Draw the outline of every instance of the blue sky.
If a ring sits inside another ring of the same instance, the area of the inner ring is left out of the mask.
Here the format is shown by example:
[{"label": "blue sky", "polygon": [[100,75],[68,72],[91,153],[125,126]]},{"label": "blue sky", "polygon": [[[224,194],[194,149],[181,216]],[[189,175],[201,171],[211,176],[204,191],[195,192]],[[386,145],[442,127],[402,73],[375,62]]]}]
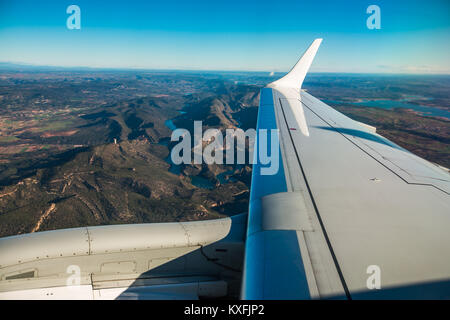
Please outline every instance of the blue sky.
[{"label": "blue sky", "polygon": [[[0,61],[45,65],[163,69],[288,71],[313,39],[319,37],[324,40],[311,70],[318,72],[429,73],[450,73],[450,1],[444,0],[412,1],[329,1],[325,0],[303,1],[266,0],[250,1],[241,0],[137,1],[98,1],[70,0],[48,1],[0,0]],[[76,3],[81,9],[81,30],[69,30],[66,26],[66,7]],[[372,4],[378,5],[381,10],[381,30],[369,30],[366,25],[367,17],[366,8]]]}]

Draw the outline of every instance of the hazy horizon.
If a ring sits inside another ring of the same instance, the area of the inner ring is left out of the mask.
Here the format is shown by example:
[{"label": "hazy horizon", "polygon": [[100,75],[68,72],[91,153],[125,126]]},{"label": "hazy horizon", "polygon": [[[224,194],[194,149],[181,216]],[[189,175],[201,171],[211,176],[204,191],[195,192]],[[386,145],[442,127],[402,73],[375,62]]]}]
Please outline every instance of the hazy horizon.
[{"label": "hazy horizon", "polygon": [[[10,65],[2,70],[9,70],[18,72],[23,71],[15,68],[23,67],[38,70],[39,68],[50,69],[46,71],[61,71],[65,70],[76,71],[119,71],[165,72],[201,72],[212,73],[216,72],[221,73],[250,73],[267,74],[267,77],[272,77],[281,76],[287,73],[290,70],[274,72],[271,76],[272,71],[268,70],[240,70],[200,69],[181,69],[159,68],[144,68],[122,67],[105,67],[83,66],[69,66],[36,64],[10,61],[0,61],[0,71],[2,71],[1,66]],[[352,75],[380,75],[393,76],[397,75],[402,76],[450,76],[450,73],[406,73],[384,72],[349,72],[339,71],[341,72],[333,71],[311,71],[307,74],[329,74]]]}]

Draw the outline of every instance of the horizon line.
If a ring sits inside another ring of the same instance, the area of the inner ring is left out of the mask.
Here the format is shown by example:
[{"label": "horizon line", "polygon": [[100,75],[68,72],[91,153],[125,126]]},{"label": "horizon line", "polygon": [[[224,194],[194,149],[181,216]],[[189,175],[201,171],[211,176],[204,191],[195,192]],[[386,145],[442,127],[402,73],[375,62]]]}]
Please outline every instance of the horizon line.
[{"label": "horizon line", "polygon": [[[107,71],[111,70],[124,71],[153,71],[190,72],[222,72],[239,73],[237,72],[254,73],[285,74],[290,70],[284,71],[262,70],[239,70],[231,69],[227,70],[219,69],[206,69],[160,68],[132,67],[112,67],[76,66],[51,65],[22,62],[0,61],[0,65],[11,65],[11,67],[45,68],[68,69],[75,70],[86,71],[82,69],[87,69],[99,71]],[[450,76],[450,72],[440,73],[418,73],[396,72],[357,72],[335,71],[312,71],[308,73],[341,74],[365,74],[388,75],[400,75],[441,76]]]}]

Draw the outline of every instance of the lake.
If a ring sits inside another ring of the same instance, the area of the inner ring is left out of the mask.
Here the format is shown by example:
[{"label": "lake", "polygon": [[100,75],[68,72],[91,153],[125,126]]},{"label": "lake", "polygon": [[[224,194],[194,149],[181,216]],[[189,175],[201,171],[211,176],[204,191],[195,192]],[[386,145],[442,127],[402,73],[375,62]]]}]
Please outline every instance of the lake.
[{"label": "lake", "polygon": [[[444,118],[450,119],[450,111],[442,109],[421,105],[414,104],[409,102],[416,97],[412,97],[399,100],[379,99],[381,100],[363,100],[356,102],[350,102],[352,104],[358,106],[374,107],[379,108],[385,109],[402,108],[414,110],[422,115],[427,116],[443,117]],[[321,100],[324,102],[331,105],[334,104],[349,103],[349,102],[343,101],[329,100]]]}]

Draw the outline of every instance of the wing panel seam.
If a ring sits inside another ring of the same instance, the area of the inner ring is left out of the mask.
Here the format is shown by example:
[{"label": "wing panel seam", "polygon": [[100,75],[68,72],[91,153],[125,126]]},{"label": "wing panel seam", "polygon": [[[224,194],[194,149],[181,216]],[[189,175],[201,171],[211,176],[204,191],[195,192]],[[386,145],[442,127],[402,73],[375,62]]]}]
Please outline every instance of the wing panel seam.
[{"label": "wing panel seam", "polygon": [[[346,295],[347,299],[351,300],[352,299],[343,275],[342,271],[340,267],[327,233],[319,212],[318,208],[315,201],[307,179],[302,165],[298,153],[297,148],[294,142],[291,132],[288,130],[289,134],[296,156],[298,162],[309,194],[320,225],[326,241],[329,249],[337,271]],[[281,102],[281,100],[279,97],[279,102],[285,122],[286,126],[289,127],[284,110],[284,108]]]}]

